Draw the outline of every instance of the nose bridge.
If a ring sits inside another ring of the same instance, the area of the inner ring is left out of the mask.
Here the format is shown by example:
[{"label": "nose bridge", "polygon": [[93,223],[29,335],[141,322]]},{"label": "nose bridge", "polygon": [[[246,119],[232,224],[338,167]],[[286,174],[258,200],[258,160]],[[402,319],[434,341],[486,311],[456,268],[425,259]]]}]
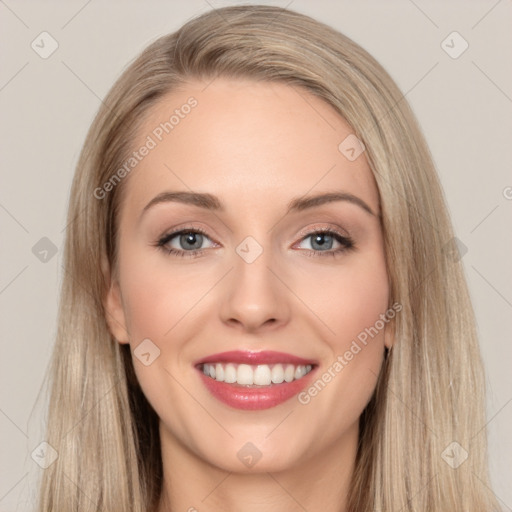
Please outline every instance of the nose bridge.
[{"label": "nose bridge", "polygon": [[286,299],[283,295],[282,285],[274,274],[275,259],[270,235],[247,235],[235,248],[233,263],[234,267],[230,276],[227,293],[224,298],[221,310],[222,320],[229,322],[237,322],[252,330],[270,321],[275,324],[286,320],[288,310]]}]

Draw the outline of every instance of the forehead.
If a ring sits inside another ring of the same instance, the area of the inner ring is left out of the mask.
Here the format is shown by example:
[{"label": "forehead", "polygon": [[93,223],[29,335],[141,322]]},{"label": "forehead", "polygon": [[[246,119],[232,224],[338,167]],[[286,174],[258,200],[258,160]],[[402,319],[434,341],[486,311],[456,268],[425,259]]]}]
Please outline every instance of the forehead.
[{"label": "forehead", "polygon": [[290,198],[320,192],[338,190],[358,195],[368,203],[374,211],[378,212],[378,192],[364,152],[354,160],[349,160],[339,146],[354,131],[332,106],[302,88],[274,82],[256,82],[248,80],[217,78],[212,83],[192,82],[165,96],[152,108],[136,137],[135,150],[145,145],[151,148],[132,171],[126,184],[125,200],[141,209],[153,196],[166,190],[181,190],[212,193],[237,207],[254,208],[263,205],[269,208],[287,204]]}]

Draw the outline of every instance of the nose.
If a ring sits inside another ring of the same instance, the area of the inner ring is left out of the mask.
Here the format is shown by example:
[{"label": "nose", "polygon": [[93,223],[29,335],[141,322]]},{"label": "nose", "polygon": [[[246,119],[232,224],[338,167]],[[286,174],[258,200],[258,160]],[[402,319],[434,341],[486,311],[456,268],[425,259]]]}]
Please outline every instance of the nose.
[{"label": "nose", "polygon": [[270,250],[265,250],[255,260],[249,263],[236,254],[234,260],[234,267],[227,277],[222,294],[220,313],[223,322],[246,332],[256,332],[263,329],[283,327],[289,320],[290,312],[290,292],[279,277],[279,272],[272,260]]}]

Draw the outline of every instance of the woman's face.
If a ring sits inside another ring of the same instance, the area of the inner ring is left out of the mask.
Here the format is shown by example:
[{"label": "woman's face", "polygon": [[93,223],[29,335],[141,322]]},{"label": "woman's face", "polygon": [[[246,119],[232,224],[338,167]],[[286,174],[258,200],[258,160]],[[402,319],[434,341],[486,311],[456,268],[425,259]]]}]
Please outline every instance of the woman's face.
[{"label": "woman's face", "polygon": [[[119,175],[125,181],[119,216],[118,281],[114,281],[106,301],[109,325],[117,341],[130,344],[135,370],[143,392],[159,416],[163,450],[184,450],[201,460],[229,471],[278,471],[356,446],[358,418],[372,395],[382,362],[385,344],[391,345],[388,282],[380,223],[378,193],[362,147],[351,135],[351,128],[329,105],[301,89],[282,84],[223,79],[217,79],[209,85],[197,82],[167,96],[152,110],[138,136],[133,159]],[[339,194],[335,200],[327,201],[324,194]],[[205,368],[200,364],[208,357],[211,364]],[[246,353],[219,355],[233,350]]]}]

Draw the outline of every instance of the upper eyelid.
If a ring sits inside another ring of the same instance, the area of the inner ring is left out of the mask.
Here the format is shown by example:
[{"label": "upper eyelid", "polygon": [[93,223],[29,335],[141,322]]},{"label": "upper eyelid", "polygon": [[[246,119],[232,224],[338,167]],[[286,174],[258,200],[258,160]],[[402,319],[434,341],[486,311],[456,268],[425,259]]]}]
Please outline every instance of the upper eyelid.
[{"label": "upper eyelid", "polygon": [[[163,248],[168,244],[175,238],[182,234],[191,232],[198,233],[206,237],[211,241],[214,246],[209,249],[214,248],[219,245],[206,231],[196,227],[184,227],[164,234],[157,239],[156,246],[160,246]],[[176,251],[189,254],[198,253],[206,250],[210,248],[195,249],[190,251],[186,251],[180,248],[178,249],[173,249]]]},{"label": "upper eyelid", "polygon": [[350,238],[350,235],[347,230],[345,230],[339,227],[335,227],[331,225],[327,226],[328,225],[317,225],[320,223],[316,223],[313,227],[302,229],[296,236],[308,236],[317,232],[333,232],[341,236],[346,238]]}]

